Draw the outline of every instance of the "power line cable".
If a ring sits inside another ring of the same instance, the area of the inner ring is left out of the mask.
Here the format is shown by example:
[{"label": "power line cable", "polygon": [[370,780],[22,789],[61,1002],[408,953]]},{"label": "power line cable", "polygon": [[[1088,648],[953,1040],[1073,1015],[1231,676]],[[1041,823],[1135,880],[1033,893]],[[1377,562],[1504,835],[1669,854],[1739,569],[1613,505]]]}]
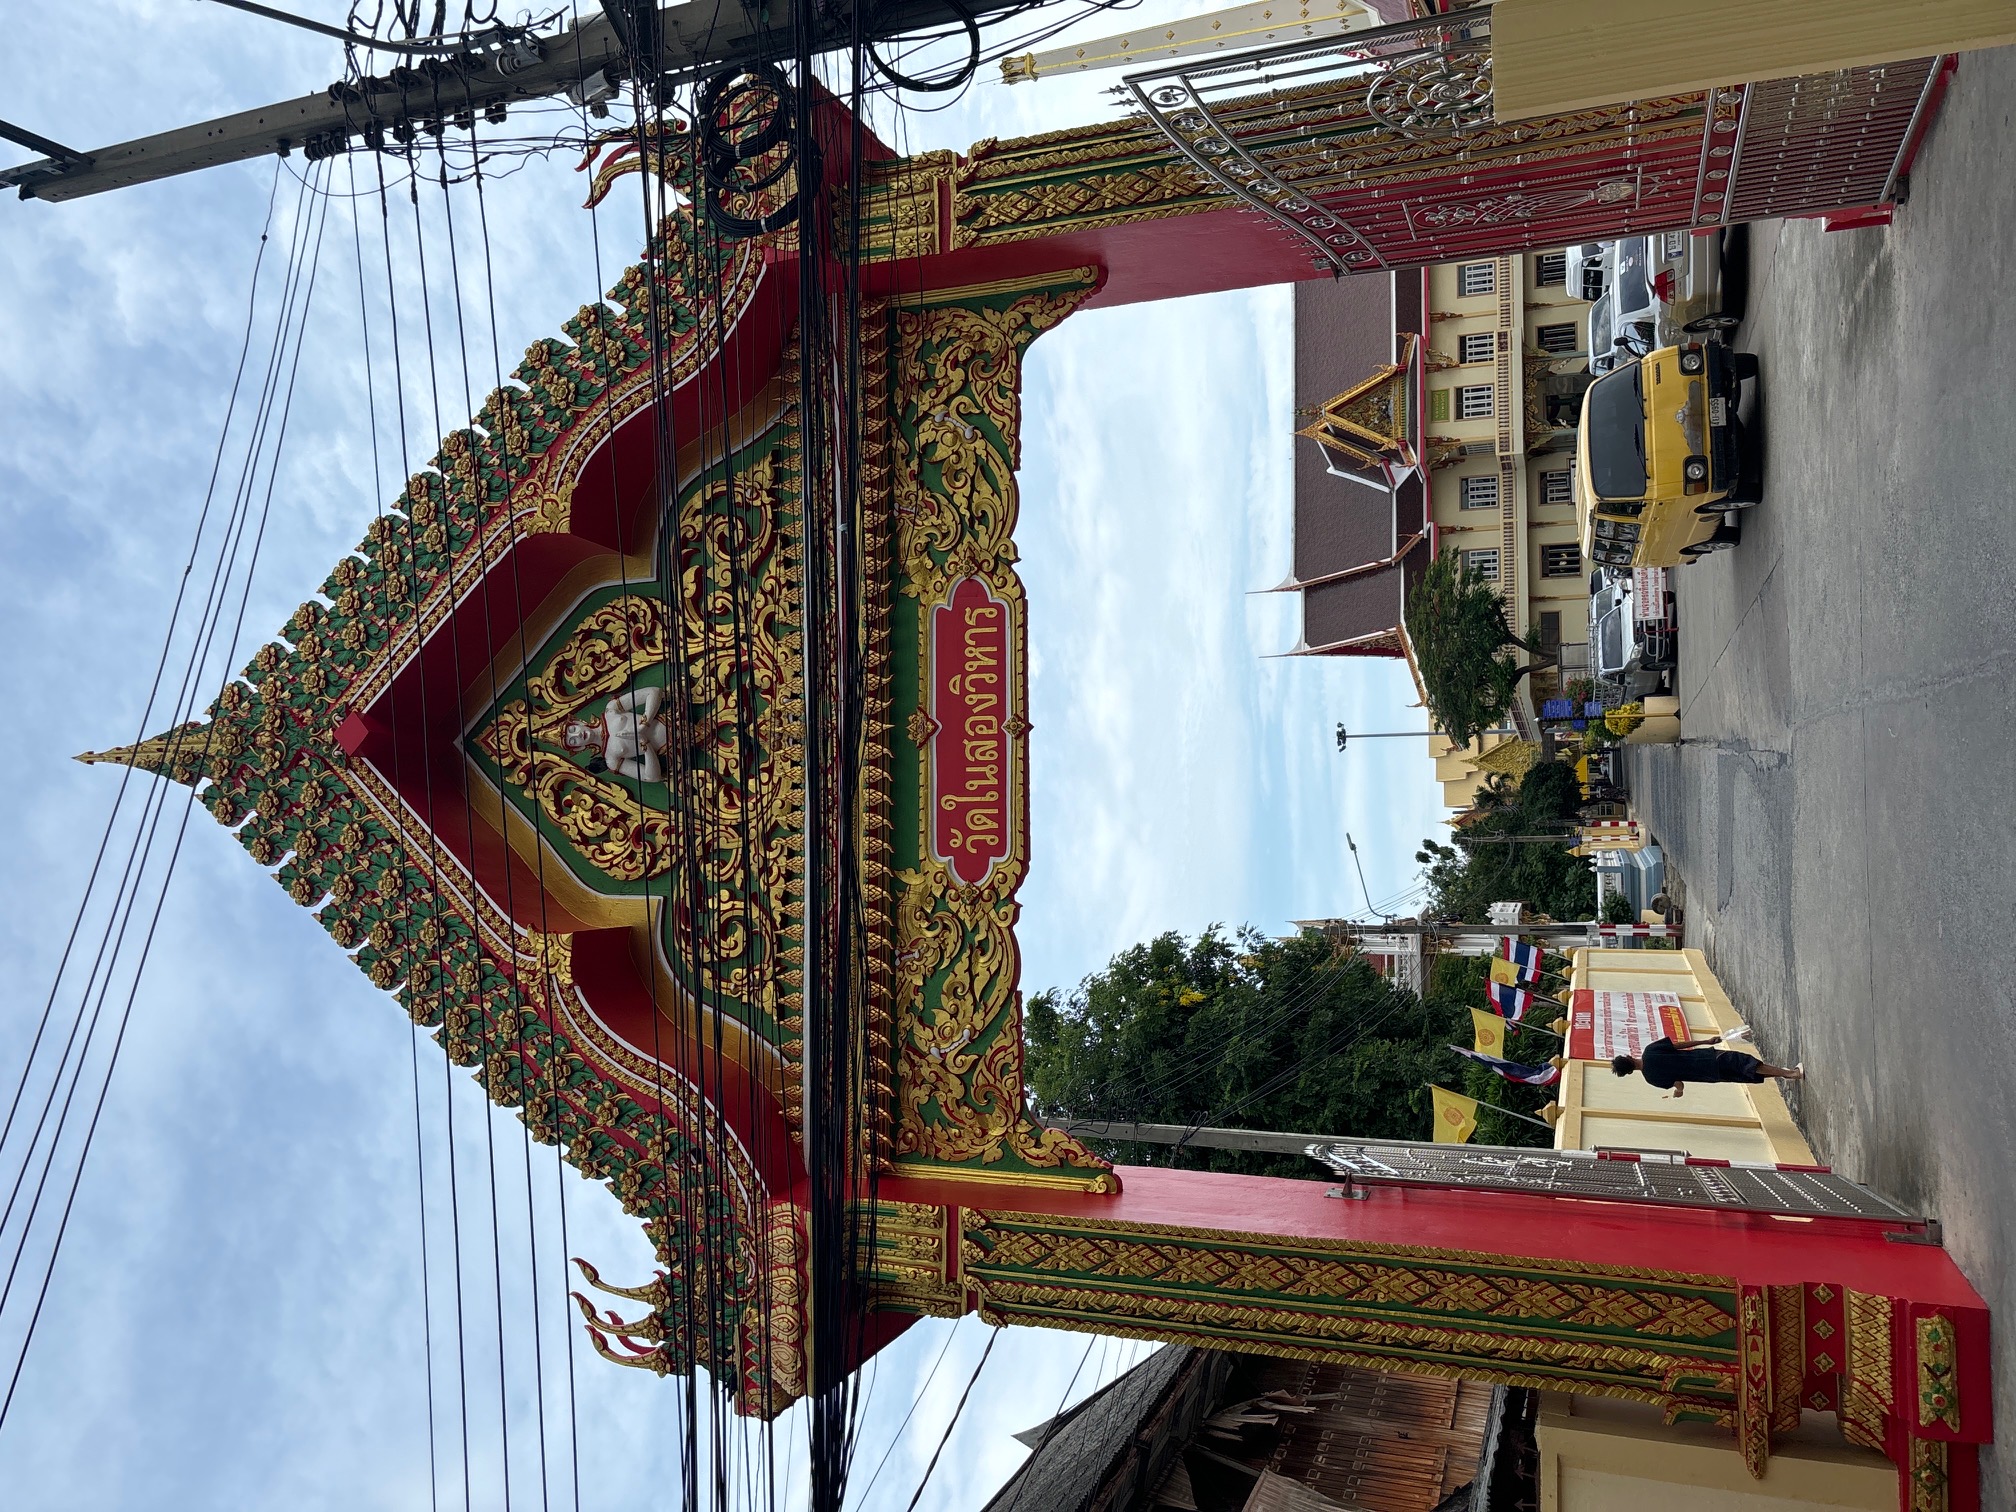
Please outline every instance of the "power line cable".
[{"label": "power line cable", "polygon": [[862,1492],[857,1506],[865,1507],[867,1499],[916,1412],[917,1408],[923,1401],[967,1315],[961,1314],[948,1330],[940,1349],[883,1455]]},{"label": "power line cable", "polygon": [[975,1369],[959,1399],[953,1415],[946,1428],[905,1511],[915,1512],[943,1452],[959,1422],[974,1387],[1002,1331],[997,1325],[990,1334]]},{"label": "power line cable", "polygon": [[[28,1324],[9,1379],[6,1395],[0,1402],[0,1426],[3,1426],[18,1387],[39,1319],[43,1311],[86,1166],[126,1034],[184,838],[198,796],[196,783],[191,782],[139,949],[124,1002],[119,1009],[115,1034],[96,1090],[91,1115],[84,1134]],[[326,210],[318,217],[310,217],[316,225],[313,250],[308,253],[306,288],[300,300],[299,318],[274,447],[268,463],[265,493],[224,661],[227,668],[235,658],[264,537],[284,443],[314,289],[322,232],[326,224]],[[90,1044],[89,1035],[65,1100],[64,1117],[68,1115],[71,1099],[81,1081]],[[45,1165],[35,1201],[23,1230],[24,1245],[52,1165]],[[221,616],[212,622],[211,636],[199,639],[199,656],[206,657]],[[134,912],[129,903],[118,926],[118,940],[123,944],[126,926]],[[51,1163],[61,1138],[61,1120],[49,1146]],[[203,754],[207,758],[215,724],[205,727]],[[147,845],[141,864],[141,875],[145,873],[145,855],[151,852],[154,826],[149,824]],[[102,988],[92,1016],[94,1030],[106,993]],[[226,560],[226,575],[237,554],[235,543]],[[158,820],[163,808],[158,803],[153,810]],[[15,1273],[10,1269],[8,1290]],[[158,785],[156,790],[165,793],[165,787]],[[256,458],[256,449],[247,455]],[[236,540],[242,541],[242,528]]]}]

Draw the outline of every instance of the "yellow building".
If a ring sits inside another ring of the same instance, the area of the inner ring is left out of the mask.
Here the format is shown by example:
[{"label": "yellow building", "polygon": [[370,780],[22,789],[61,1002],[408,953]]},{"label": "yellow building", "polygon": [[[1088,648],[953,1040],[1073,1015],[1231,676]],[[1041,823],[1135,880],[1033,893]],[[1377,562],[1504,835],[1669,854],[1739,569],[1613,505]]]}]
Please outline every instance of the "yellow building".
[{"label": "yellow building", "polygon": [[[1586,374],[1590,306],[1567,289],[1564,251],[1479,259],[1422,271],[1367,275],[1296,287],[1296,390],[1298,410],[1294,562],[1280,589],[1302,595],[1303,632],[1291,655],[1403,657],[1415,671],[1404,625],[1405,595],[1437,554],[1453,549],[1500,586],[1515,635],[1562,650],[1562,672],[1541,674],[1512,716],[1514,731],[1532,734],[1534,703],[1587,666],[1588,591],[1573,518],[1573,430]],[[1427,743],[1450,808],[1466,808],[1484,777],[1478,758],[1510,737],[1497,734],[1465,753],[1432,736]]]}]

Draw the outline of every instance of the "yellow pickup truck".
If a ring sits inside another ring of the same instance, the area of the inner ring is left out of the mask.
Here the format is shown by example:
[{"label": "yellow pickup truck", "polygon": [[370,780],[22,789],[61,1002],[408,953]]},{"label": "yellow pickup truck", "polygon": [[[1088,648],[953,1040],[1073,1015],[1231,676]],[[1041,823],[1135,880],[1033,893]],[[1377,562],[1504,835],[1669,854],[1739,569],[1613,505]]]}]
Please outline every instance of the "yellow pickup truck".
[{"label": "yellow pickup truck", "polygon": [[1615,567],[1676,566],[1735,543],[1737,533],[1724,514],[1756,503],[1760,484],[1758,457],[1737,413],[1741,384],[1758,376],[1755,355],[1730,351],[1721,341],[1696,338],[1631,359],[1597,379],[1584,396],[1578,430],[1575,494],[1582,552],[1589,561]]}]

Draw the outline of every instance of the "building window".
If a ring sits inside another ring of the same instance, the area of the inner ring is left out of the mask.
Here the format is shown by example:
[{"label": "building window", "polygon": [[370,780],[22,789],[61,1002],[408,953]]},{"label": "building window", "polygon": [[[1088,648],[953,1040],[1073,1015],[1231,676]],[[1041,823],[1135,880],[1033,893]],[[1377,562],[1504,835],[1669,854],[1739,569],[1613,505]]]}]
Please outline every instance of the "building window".
[{"label": "building window", "polygon": [[1457,419],[1472,419],[1490,417],[1494,411],[1492,386],[1487,384],[1460,386],[1457,390]]},{"label": "building window", "polygon": [[1490,295],[1496,293],[1496,265],[1490,262],[1464,263],[1458,267],[1459,295],[1465,297]]},{"label": "building window", "polygon": [[1571,353],[1579,350],[1580,342],[1577,326],[1571,322],[1541,326],[1537,329],[1536,338],[1538,349],[1543,352],[1555,354]]},{"label": "building window", "polygon": [[1460,506],[1465,509],[1494,508],[1499,504],[1499,477],[1494,474],[1464,476],[1460,480]]},{"label": "building window", "polygon": [[1499,548],[1466,549],[1461,555],[1465,566],[1488,581],[1497,582],[1499,565]]},{"label": "building window", "polygon": [[1537,617],[1537,624],[1534,638],[1537,645],[1550,650],[1558,649],[1561,644],[1561,612],[1557,610],[1540,611]]},{"label": "building window", "polygon": [[1534,258],[1534,274],[1536,284],[1540,286],[1565,285],[1566,275],[1566,251],[1553,251],[1539,254]]},{"label": "building window", "polygon": [[1559,470],[1543,471],[1539,476],[1541,504],[1571,504],[1573,500],[1573,483],[1571,470]]},{"label": "building window", "polygon": [[1459,342],[1459,360],[1465,364],[1489,361],[1495,357],[1496,349],[1495,332],[1470,332],[1461,336]]},{"label": "building window", "polygon": [[1579,577],[1582,571],[1582,564],[1579,545],[1573,542],[1542,545],[1541,551],[1541,577],[1546,578]]}]

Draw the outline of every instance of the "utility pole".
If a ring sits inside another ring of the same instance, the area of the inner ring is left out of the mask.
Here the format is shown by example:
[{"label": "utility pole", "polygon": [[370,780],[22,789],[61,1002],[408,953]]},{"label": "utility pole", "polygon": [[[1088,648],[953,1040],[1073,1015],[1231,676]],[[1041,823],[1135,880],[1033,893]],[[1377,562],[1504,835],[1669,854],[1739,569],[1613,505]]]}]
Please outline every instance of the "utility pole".
[{"label": "utility pole", "polygon": [[[657,10],[637,0],[605,0],[604,12],[548,37],[501,26],[469,38],[458,51],[431,51],[426,42],[358,38],[354,46],[407,54],[387,75],[338,81],[322,92],[90,151],[73,150],[20,126],[0,125],[0,134],[45,156],[0,172],[0,189],[16,187],[21,198],[63,201],[249,159],[300,151],[311,160],[335,156],[360,145],[372,150],[451,123],[467,129],[477,116],[501,124],[511,104],[568,92],[579,100],[608,100],[635,69],[655,98],[667,87],[727,67],[774,61],[791,54],[797,7],[812,5],[817,51],[844,44],[850,36],[848,11],[811,0],[767,0],[764,4],[688,3]],[[875,10],[873,40],[882,41],[923,28],[965,25],[977,42],[977,18],[1011,8],[1016,0],[891,0]],[[264,7],[239,6],[268,16],[300,23]]]}]

